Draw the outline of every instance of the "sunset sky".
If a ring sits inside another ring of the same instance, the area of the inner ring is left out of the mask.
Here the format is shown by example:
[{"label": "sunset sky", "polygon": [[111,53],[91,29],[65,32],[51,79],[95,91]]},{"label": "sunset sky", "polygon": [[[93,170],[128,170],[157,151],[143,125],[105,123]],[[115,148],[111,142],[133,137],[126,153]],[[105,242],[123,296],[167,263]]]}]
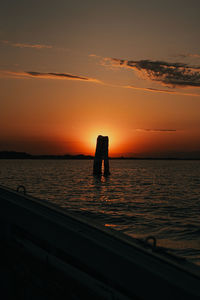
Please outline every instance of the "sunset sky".
[{"label": "sunset sky", "polygon": [[100,134],[110,136],[110,156],[135,156],[169,155],[200,152],[200,0],[185,1],[179,0],[168,1],[156,0],[147,1],[121,0],[59,0],[55,1],[51,0],[8,0],[1,3],[0,18],[0,150],[24,151],[34,154],[94,154],[96,137]]}]

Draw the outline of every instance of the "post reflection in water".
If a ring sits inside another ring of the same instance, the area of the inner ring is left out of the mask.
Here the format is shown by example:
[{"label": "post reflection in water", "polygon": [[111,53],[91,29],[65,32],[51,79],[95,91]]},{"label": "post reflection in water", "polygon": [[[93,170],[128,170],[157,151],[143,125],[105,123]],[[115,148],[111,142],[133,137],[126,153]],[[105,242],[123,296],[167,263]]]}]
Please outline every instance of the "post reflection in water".
[{"label": "post reflection in water", "polygon": [[93,176],[93,186],[97,194],[95,192],[95,198],[98,197],[98,200],[101,201],[109,201],[108,193],[110,180],[110,177],[104,176],[99,176],[95,175],[97,176]]}]

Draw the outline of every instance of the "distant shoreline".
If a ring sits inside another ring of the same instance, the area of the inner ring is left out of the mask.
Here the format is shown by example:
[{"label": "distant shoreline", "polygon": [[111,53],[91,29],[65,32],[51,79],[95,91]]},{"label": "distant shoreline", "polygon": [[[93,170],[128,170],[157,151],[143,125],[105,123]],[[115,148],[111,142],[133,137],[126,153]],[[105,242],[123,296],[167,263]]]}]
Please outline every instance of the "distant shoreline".
[{"label": "distant shoreline", "polygon": [[[85,155],[81,154],[77,155],[72,155],[68,154],[62,155],[34,155],[27,153],[23,152],[7,151],[0,151],[0,159],[21,159],[42,160],[90,160],[94,159],[94,156],[90,155]],[[200,160],[200,158],[174,157],[127,157],[122,156],[118,157],[109,157],[109,159],[114,160]]]}]

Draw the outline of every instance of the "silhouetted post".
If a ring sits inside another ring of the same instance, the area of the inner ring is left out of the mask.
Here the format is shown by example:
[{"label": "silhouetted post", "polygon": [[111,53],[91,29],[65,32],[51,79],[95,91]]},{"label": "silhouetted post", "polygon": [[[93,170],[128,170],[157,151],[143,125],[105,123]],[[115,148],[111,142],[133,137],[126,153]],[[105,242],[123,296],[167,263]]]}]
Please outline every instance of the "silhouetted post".
[{"label": "silhouetted post", "polygon": [[104,160],[104,175],[106,176],[110,174],[109,169],[108,149],[108,138],[109,137],[105,136],[106,137],[99,135],[97,139],[96,149],[94,161],[93,170],[93,174],[96,175],[101,175],[102,173],[102,160]]},{"label": "silhouetted post", "polygon": [[95,175],[101,175],[102,173],[102,144],[103,136],[99,135],[101,136],[98,136],[96,146],[95,159],[94,157],[93,173]]},{"label": "silhouetted post", "polygon": [[107,136],[105,137],[104,138],[104,175],[106,176],[110,174],[109,170],[109,166],[108,151],[108,136]]}]

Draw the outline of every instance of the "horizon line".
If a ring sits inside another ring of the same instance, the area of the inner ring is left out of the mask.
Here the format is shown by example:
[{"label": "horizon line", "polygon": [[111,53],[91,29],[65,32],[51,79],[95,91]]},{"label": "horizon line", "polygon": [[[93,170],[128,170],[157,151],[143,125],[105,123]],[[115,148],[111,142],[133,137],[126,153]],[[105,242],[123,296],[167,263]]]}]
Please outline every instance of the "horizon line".
[{"label": "horizon line", "polygon": [[[16,158],[25,159],[41,159],[39,158],[60,159],[71,159],[69,158],[76,159],[94,159],[95,156],[90,154],[81,154],[83,153],[75,154],[32,154],[25,152],[21,151],[7,150],[0,150],[0,159],[18,159]],[[128,156],[124,154],[119,155],[115,156],[109,156],[109,159],[171,159],[184,160],[182,159],[200,160],[200,151],[192,151],[194,152],[189,152],[165,153],[157,153],[151,154],[149,155],[144,153]],[[191,155],[196,155],[196,157],[191,157]]]}]

